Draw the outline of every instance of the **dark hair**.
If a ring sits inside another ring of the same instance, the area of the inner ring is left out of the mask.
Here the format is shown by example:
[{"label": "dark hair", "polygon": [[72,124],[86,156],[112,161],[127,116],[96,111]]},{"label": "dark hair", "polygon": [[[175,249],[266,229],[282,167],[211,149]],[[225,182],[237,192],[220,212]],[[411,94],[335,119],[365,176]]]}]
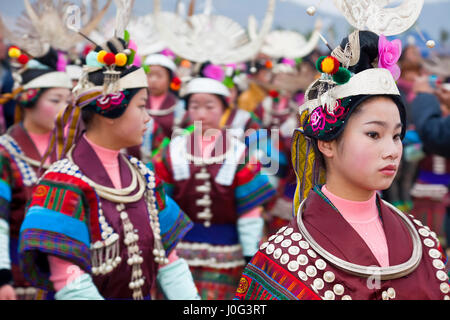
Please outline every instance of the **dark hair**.
[{"label": "dark hair", "polygon": [[28,69],[24,71],[21,75],[22,79],[22,85],[26,84],[34,79],[47,73],[54,72],[57,70],[58,54],[56,50],[50,47],[47,53],[40,57],[34,57],[33,59],[39,62],[49,69]]},{"label": "dark hair", "polygon": [[[354,73],[358,73],[367,69],[374,68],[372,63],[375,62],[378,56],[378,42],[379,36],[371,31],[359,31],[360,52],[360,56],[359,60],[356,65],[352,66],[347,69]],[[348,42],[348,36],[341,41],[340,47],[344,50],[346,45]]]},{"label": "dark hair", "polygon": [[[128,89],[124,91],[126,99],[124,100],[129,101],[124,103],[124,108],[117,108],[111,111],[106,114],[102,114],[101,116],[114,119],[120,117],[124,113],[126,108],[136,94],[142,89],[147,89],[145,88],[134,88],[132,89]],[[96,111],[96,105],[95,107],[96,102],[94,101],[82,109],[81,116],[83,122],[87,130],[91,124],[95,114],[99,114]]]}]

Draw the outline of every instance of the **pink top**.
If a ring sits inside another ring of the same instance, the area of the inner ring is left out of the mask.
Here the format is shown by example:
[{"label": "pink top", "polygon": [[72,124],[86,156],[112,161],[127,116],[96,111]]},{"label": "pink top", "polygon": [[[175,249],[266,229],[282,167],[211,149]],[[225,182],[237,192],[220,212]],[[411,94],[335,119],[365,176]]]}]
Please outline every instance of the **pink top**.
[{"label": "pink top", "polygon": [[152,110],[159,110],[161,107],[162,103],[163,103],[167,96],[167,94],[163,94],[165,95],[157,96],[149,96],[150,102],[150,106]]},{"label": "pink top", "polygon": [[86,134],[84,134],[84,137],[89,144],[93,149],[97,155],[109,176],[115,188],[118,189],[122,188],[120,176],[119,162],[118,157],[120,150],[113,150],[102,147],[96,144],[87,138]]},{"label": "pink top", "polygon": [[50,137],[52,132],[50,132],[43,134],[38,134],[28,131],[28,133],[30,137],[35,145],[41,157],[44,156],[45,152],[48,149]]},{"label": "pink top", "polygon": [[324,184],[321,190],[323,193],[333,204],[337,208],[344,218],[355,230],[365,242],[368,246],[382,267],[386,267],[389,266],[389,260],[387,243],[384,231],[380,220],[378,216],[378,210],[376,204],[376,191],[368,201],[352,201],[341,198],[331,193]]}]

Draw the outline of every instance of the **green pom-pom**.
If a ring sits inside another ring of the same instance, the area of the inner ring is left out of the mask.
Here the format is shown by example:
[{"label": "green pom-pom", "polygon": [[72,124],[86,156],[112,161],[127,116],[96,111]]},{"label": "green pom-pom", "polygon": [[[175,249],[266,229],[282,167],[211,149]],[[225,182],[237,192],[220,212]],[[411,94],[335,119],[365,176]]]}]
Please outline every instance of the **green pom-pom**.
[{"label": "green pom-pom", "polygon": [[347,83],[350,79],[351,77],[351,73],[348,69],[341,67],[340,66],[338,70],[333,76],[333,81],[340,85]]},{"label": "green pom-pom", "polygon": [[231,77],[227,77],[223,80],[223,84],[228,88],[232,88],[234,87],[234,83],[232,78]]},{"label": "green pom-pom", "polygon": [[321,58],[320,56],[316,62],[316,68],[319,72],[323,73],[322,68],[321,70],[321,65],[322,61],[327,57],[325,56],[321,56]]},{"label": "green pom-pom", "polygon": [[130,37],[130,35],[128,31],[126,30],[124,30],[124,41],[127,43],[129,43]]},{"label": "green pom-pom", "polygon": [[300,65],[302,63],[303,59],[300,57],[301,58],[297,58],[295,59],[296,65]]},{"label": "green pom-pom", "polygon": [[149,65],[142,65],[143,70],[144,68],[145,73],[147,73],[147,75],[150,71],[150,69]]},{"label": "green pom-pom", "polygon": [[135,56],[136,52],[135,50],[131,49],[130,48],[131,54],[128,56],[127,65],[132,65],[132,64],[134,61]]}]

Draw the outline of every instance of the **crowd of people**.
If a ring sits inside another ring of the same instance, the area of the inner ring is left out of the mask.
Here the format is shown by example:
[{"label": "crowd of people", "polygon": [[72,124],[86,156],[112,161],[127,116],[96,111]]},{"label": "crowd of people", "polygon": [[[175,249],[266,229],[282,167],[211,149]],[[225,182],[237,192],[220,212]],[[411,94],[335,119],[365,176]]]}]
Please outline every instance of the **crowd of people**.
[{"label": "crowd of people", "polygon": [[423,58],[415,43],[403,44],[370,31],[353,31],[335,48],[323,49],[317,41],[295,56],[286,56],[258,47],[251,59],[223,62],[180,56],[176,47],[166,46],[145,55],[131,33],[116,23],[115,35],[98,44],[80,31],[79,43],[69,49],[50,42],[33,48],[6,38],[10,31],[0,28],[0,300],[85,299],[165,299],[192,300],[273,299],[449,299],[450,209],[450,66],[445,56],[432,60]]}]

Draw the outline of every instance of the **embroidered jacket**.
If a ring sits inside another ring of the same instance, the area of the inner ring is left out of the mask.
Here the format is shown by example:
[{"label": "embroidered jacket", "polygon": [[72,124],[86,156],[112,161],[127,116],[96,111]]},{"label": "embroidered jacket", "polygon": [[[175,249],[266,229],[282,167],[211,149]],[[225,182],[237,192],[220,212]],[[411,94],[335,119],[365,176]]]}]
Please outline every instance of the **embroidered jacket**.
[{"label": "embroidered jacket", "polygon": [[[417,234],[419,246],[422,251],[416,267],[411,273],[384,281],[375,274],[369,277],[351,274],[340,265],[331,262],[317,251],[301,232],[296,218],[261,245],[259,250],[244,270],[235,299],[295,299],[299,300],[336,299],[355,299],[359,300],[392,299],[449,299],[448,277],[444,270],[444,257],[435,233],[425,226],[420,221],[406,215],[402,217],[377,198],[379,210],[388,246],[390,266],[400,265],[408,261],[412,255],[414,246],[413,239],[404,219],[408,221]],[[305,203],[303,213],[303,224],[316,243],[327,252],[342,260],[362,266],[379,266],[378,262],[364,241],[316,187],[309,195]]]},{"label": "embroidered jacket", "polygon": [[19,299],[21,295],[22,288],[29,287],[30,283],[26,280],[20,270],[17,252],[20,227],[24,218],[26,205],[31,197],[33,187],[39,177],[38,167],[30,165],[26,160],[26,157],[40,163],[41,157],[36,147],[21,123],[11,126],[7,133],[0,137],[0,219],[4,219],[9,224],[9,252],[1,254],[9,255],[13,277],[14,286],[18,292]]},{"label": "embroidered jacket", "polygon": [[206,159],[204,163],[196,163],[199,158],[194,155],[199,154],[194,141],[195,133],[188,136],[180,136],[172,140],[169,146],[160,156],[154,159],[155,171],[166,183],[167,188],[174,199],[187,214],[194,223],[194,227],[186,236],[177,248],[177,253],[185,258],[190,265],[197,266],[206,266],[220,268],[229,268],[244,265],[237,226],[238,220],[242,214],[265,203],[274,195],[274,191],[266,176],[260,174],[260,164],[256,161],[249,161],[246,146],[236,138],[222,131],[225,138],[218,140],[211,158]]},{"label": "embroidered jacket", "polygon": [[[132,271],[133,260],[129,263],[129,258],[133,258],[128,248],[130,239],[125,236],[125,224],[121,222],[123,211],[119,216],[119,209],[116,203],[100,197],[92,186],[87,183],[86,177],[97,183],[107,187],[114,188],[109,176],[95,153],[83,136],[75,146],[72,153],[74,164],[67,158],[54,163],[35,187],[20,234],[19,255],[22,269],[27,279],[37,286],[50,290],[54,288],[49,278],[49,268],[46,255],[54,255],[76,264],[86,272],[92,273],[95,284],[103,297],[114,299],[131,299],[133,291],[129,287]],[[144,195],[134,202],[124,204],[124,208],[137,236],[137,245],[143,260],[140,264],[142,271],[139,277],[145,277],[142,289],[144,297],[148,296],[155,282],[158,265],[154,262],[154,235],[149,216],[150,209],[147,195],[153,193],[155,205],[158,212],[160,237],[167,256],[191,227],[192,223],[173,201],[166,196],[160,181],[152,182],[151,173],[141,162],[134,158],[125,159],[121,155],[119,162],[122,186],[129,186],[133,178],[127,162],[131,162],[145,179],[146,185]],[[106,253],[106,260],[121,257],[121,262],[103,274],[94,271],[94,266],[98,269],[98,261],[101,254]],[[118,234],[118,239],[103,240],[104,232],[109,233],[114,232]],[[97,247],[97,243],[104,243],[103,252]],[[114,253],[113,246],[118,246],[118,250]],[[131,194],[136,194],[139,186]]]}]

